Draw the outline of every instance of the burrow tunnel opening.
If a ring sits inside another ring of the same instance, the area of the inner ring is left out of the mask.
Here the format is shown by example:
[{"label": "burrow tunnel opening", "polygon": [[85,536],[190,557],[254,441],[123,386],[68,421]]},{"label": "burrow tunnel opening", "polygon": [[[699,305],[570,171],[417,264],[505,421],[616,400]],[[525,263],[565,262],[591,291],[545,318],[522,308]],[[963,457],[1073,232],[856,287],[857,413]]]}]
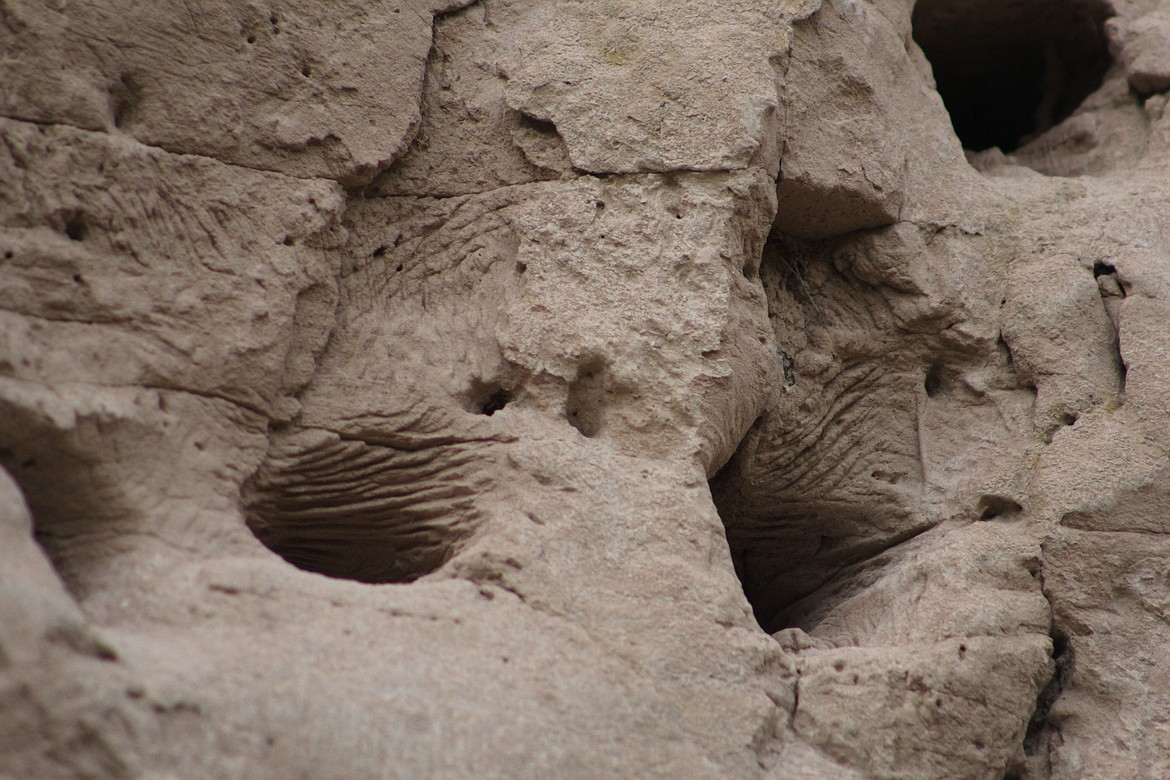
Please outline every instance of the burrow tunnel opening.
[{"label": "burrow tunnel opening", "polygon": [[1110,62],[1103,25],[1112,12],[1103,0],[918,0],[913,11],[913,37],[931,63],[938,90],[950,115],[955,132],[966,150],[979,151],[997,147],[1008,154],[1068,118],[1089,95],[1100,87]]},{"label": "burrow tunnel opening", "polygon": [[[709,481],[713,500],[724,525],[731,562],[760,629],[771,636],[786,628],[811,629],[821,617],[820,605],[833,603],[840,589],[835,584],[839,574],[874,553],[874,541],[897,542],[904,534],[907,519],[899,510],[897,497],[908,490],[902,467],[893,461],[850,472],[875,427],[869,418],[884,411],[866,406],[865,394],[885,387],[864,347],[836,368],[818,363],[810,333],[830,331],[836,318],[849,316],[841,302],[856,309],[853,280],[830,260],[838,241],[806,241],[774,231],[763,248],[759,273],[775,338],[775,377],[778,382],[765,409],[742,438],[736,452]],[[811,360],[802,369],[795,357],[802,353]],[[812,375],[819,364],[825,373]],[[829,381],[822,388],[817,375]]]},{"label": "burrow tunnel opening", "polygon": [[[918,291],[897,292],[862,278],[864,263],[881,253],[891,257],[923,233],[859,234],[809,242],[774,230],[763,247],[759,273],[775,343],[772,392],[760,415],[741,440],[736,452],[710,480],[712,499],[724,525],[732,565],[760,627],[771,636],[786,629],[800,629],[810,634],[840,606],[886,576],[883,572],[913,569],[914,550],[933,544],[940,515],[924,502],[929,478],[922,442],[923,420],[949,421],[939,429],[956,430],[953,415],[968,405],[966,374],[994,367],[1005,383],[1016,378],[1006,350],[992,343],[974,349],[944,345],[947,318],[932,319],[933,333],[925,329],[895,334],[890,301],[895,294],[914,301]],[[1026,509],[1011,495],[972,491],[952,494],[969,521],[1013,521]]]}]

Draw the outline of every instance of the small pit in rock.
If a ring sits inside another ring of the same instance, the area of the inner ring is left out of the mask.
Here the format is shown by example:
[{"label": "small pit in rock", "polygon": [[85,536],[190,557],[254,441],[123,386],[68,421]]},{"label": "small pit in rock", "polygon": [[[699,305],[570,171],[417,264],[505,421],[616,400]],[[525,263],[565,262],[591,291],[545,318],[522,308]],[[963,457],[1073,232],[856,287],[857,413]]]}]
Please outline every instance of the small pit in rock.
[{"label": "small pit in rock", "polygon": [[596,359],[588,359],[578,369],[577,376],[570,385],[566,408],[566,417],[570,424],[584,436],[591,439],[601,432],[603,414],[607,393],[607,369],[603,361]]},{"label": "small pit in rock", "polygon": [[468,399],[469,407],[473,412],[487,416],[492,416],[506,407],[513,399],[513,394],[506,388],[497,383],[475,380],[468,392]]},{"label": "small pit in rock", "polygon": [[926,393],[929,398],[935,398],[944,392],[944,378],[943,367],[938,364],[934,364],[927,372],[924,381],[924,388]]},{"label": "small pit in rock", "polygon": [[1068,118],[1085,99],[1100,86],[1110,63],[1103,26],[1112,11],[1102,0],[918,0],[913,13],[913,36],[932,65],[938,90],[950,114],[954,129],[965,149],[979,151],[995,147],[1009,153]]},{"label": "small pit in rock", "polygon": [[520,112],[518,120],[520,126],[538,135],[551,139],[559,139],[559,134],[555,124],[550,121],[537,118]]},{"label": "small pit in rock", "polygon": [[509,395],[506,391],[500,390],[490,396],[481,407],[481,414],[488,416],[492,416],[496,412],[502,410],[507,404],[511,400]]},{"label": "small pit in rock", "polygon": [[1023,510],[1022,506],[1016,501],[1003,495],[987,494],[980,498],[978,506],[980,520],[989,520],[999,518],[1010,518],[1019,515]]},{"label": "small pit in rock", "polygon": [[85,240],[88,235],[89,227],[84,214],[80,212],[73,212],[66,217],[63,230],[65,234],[70,240],[79,242]]}]

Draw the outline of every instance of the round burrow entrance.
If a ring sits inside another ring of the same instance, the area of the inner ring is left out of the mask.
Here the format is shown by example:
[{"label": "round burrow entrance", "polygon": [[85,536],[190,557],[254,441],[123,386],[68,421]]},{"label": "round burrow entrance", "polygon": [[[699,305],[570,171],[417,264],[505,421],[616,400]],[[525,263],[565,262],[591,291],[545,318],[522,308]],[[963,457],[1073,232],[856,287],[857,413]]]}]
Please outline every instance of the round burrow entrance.
[{"label": "round burrow entrance", "polygon": [[1103,25],[1112,12],[1103,0],[918,0],[913,11],[913,36],[931,63],[939,92],[949,112],[955,132],[966,150],[979,151],[995,147],[1009,153],[1068,118],[1088,95],[1100,87],[1110,62]]}]

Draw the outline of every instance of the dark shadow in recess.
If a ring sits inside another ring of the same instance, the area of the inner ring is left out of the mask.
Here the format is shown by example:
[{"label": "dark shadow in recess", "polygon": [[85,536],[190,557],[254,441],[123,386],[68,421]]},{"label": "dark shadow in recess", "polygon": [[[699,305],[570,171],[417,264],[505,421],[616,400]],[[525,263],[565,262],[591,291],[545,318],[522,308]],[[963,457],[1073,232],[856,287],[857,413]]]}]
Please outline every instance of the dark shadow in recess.
[{"label": "dark shadow in recess", "polygon": [[913,13],[913,37],[932,65],[937,87],[951,117],[955,131],[966,150],[979,151],[995,147],[1009,153],[1068,118],[1084,100],[1101,85],[1110,61],[1102,25],[1113,12],[1102,0],[918,0]]}]

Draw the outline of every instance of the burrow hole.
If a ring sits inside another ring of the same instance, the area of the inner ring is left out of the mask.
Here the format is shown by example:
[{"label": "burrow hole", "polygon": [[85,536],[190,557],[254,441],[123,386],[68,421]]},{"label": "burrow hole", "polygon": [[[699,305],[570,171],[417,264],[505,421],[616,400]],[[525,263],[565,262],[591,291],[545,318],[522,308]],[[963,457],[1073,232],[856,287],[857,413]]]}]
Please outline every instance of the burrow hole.
[{"label": "burrow hole", "polygon": [[608,371],[603,361],[596,358],[586,359],[580,366],[576,378],[570,383],[566,407],[566,417],[569,423],[583,435],[590,438],[597,436],[601,432],[603,421],[603,412],[608,383],[607,379]]},{"label": "burrow hole", "polygon": [[1112,12],[1104,0],[918,0],[913,11],[913,36],[931,64],[939,92],[950,115],[955,132],[966,150],[979,151],[995,147],[1009,153],[1069,117],[1086,97],[1100,87],[1110,62],[1103,25]]},{"label": "burrow hole", "polygon": [[1117,275],[1117,270],[1115,266],[1106,262],[1100,260],[1094,261],[1093,272],[1095,278],[1101,278],[1102,276]]},{"label": "burrow hole", "polygon": [[943,366],[937,363],[929,368],[925,376],[924,383],[924,389],[928,398],[933,398],[937,397],[944,392],[945,386],[945,376]]},{"label": "burrow hole", "polygon": [[85,240],[89,232],[89,228],[87,220],[84,214],[79,211],[68,213],[65,219],[63,231],[67,237],[71,240],[79,242]]},{"label": "burrow hole", "polygon": [[474,413],[491,416],[505,408],[513,399],[513,392],[505,387],[500,382],[474,379],[466,394],[466,408]]},{"label": "burrow hole", "polygon": [[518,112],[518,122],[520,126],[535,133],[540,136],[551,139],[559,139],[559,133],[554,122],[542,119],[523,113]]},{"label": "burrow hole", "polygon": [[978,505],[979,519],[984,521],[999,518],[1012,518],[1021,514],[1023,509],[1020,503],[1008,497],[994,494],[985,494],[980,499]]}]

